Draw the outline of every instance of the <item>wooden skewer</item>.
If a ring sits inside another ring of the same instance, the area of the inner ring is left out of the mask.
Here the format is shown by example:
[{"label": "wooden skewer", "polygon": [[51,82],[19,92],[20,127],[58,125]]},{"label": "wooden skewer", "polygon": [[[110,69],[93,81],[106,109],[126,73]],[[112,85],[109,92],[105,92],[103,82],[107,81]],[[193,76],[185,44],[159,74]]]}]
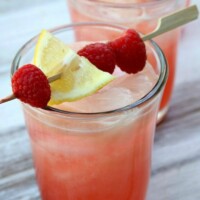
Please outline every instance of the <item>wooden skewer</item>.
[{"label": "wooden skewer", "polygon": [[[142,37],[143,41],[145,41],[153,38],[161,34],[169,31],[192,21],[198,18],[199,13],[198,9],[196,5],[194,5],[189,7],[173,13],[163,17],[159,19],[158,25],[154,31]],[[0,104],[10,101],[16,98],[14,95],[15,94],[12,94],[2,99],[0,99]],[[53,81],[57,80],[61,77],[61,73],[60,73],[48,78],[49,83],[53,82]]]},{"label": "wooden skewer", "polygon": [[14,96],[14,94],[12,94],[2,99],[0,99],[0,104],[13,100],[17,97]]},{"label": "wooden skewer", "polygon": [[62,73],[59,73],[55,75],[48,78],[48,82],[51,83],[57,80],[61,77]]},{"label": "wooden skewer", "polygon": [[198,18],[199,14],[199,13],[198,9],[196,5],[193,5],[189,7],[176,12],[163,17],[158,19],[158,24],[155,30],[147,35],[146,35],[142,37],[143,41],[145,41],[153,38],[161,34],[169,31],[183,25],[188,23]]}]

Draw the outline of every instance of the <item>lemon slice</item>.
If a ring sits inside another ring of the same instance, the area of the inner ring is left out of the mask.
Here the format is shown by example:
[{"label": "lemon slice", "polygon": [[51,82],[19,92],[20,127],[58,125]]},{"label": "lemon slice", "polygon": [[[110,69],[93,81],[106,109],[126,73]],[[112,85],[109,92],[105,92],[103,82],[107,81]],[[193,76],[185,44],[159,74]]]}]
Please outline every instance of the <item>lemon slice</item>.
[{"label": "lemon slice", "polygon": [[70,49],[61,41],[57,38],[52,35],[52,34],[45,30],[42,30],[40,34],[35,49],[33,61],[33,64],[40,68],[47,76],[52,76],[56,74],[60,69],[61,66],[62,68],[62,60],[63,62],[65,56],[70,54]]},{"label": "lemon slice", "polygon": [[55,81],[50,84],[51,88],[51,98],[48,104],[49,105],[59,104],[68,101],[75,101],[90,95],[94,93],[106,85],[114,79],[114,76],[106,72],[102,71],[97,68],[84,57],[79,56],[78,54],[66,45],[61,41],[53,36],[53,35],[46,31],[42,31],[39,37],[36,47],[33,62],[37,66],[49,77],[61,72],[61,77]]}]

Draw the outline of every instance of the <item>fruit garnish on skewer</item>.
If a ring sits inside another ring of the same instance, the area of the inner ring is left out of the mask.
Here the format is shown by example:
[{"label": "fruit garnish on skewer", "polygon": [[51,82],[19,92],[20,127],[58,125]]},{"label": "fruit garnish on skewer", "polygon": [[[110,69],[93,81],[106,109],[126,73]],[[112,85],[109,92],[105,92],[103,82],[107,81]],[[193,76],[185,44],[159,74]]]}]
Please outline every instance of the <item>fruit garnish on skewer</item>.
[{"label": "fruit garnish on skewer", "polygon": [[78,55],[81,56],[85,57],[99,69],[101,70],[109,73],[112,74],[115,68],[116,62],[116,58],[113,50],[108,44],[104,43],[94,43],[87,45],[78,51]]},{"label": "fruit garnish on skewer", "polygon": [[[34,56],[34,66],[30,64],[20,67],[15,73],[12,78],[12,84],[13,94],[1,100],[0,99],[0,104],[16,98],[20,99],[23,102],[28,103],[33,106],[43,108],[49,105],[59,104],[63,102],[69,101],[73,101],[78,100],[86,96],[90,95],[94,93],[106,85],[115,78],[114,76],[97,68],[90,62],[84,57],[80,56],[74,51],[47,31],[42,31],[39,37]],[[41,83],[45,83],[42,87]],[[41,81],[39,78],[40,75]],[[47,76],[49,77],[47,80]]]},{"label": "fruit garnish on skewer", "polygon": [[47,78],[41,70],[35,66],[31,64],[27,64],[17,70],[15,74],[13,75],[12,80],[12,88],[14,96],[19,99],[24,103],[28,103],[32,106],[37,107],[41,107],[41,108],[45,107],[50,99],[51,95],[51,92],[49,83]]},{"label": "fruit garnish on skewer", "polygon": [[[33,61],[34,65],[28,64],[19,68],[12,77],[12,84],[13,94],[7,98],[3,99],[0,103],[17,98],[25,103],[29,103],[31,106],[43,108],[49,105],[59,104],[66,101],[75,101],[94,93],[106,85],[115,78],[111,75],[119,59],[116,58],[118,53],[117,50],[121,46],[125,47],[122,53],[132,52],[126,56],[130,57],[129,62],[133,66],[134,72],[142,70],[145,65],[146,59],[146,53],[145,46],[138,33],[132,30],[128,30],[122,37],[107,43],[98,43],[87,45],[77,53],[75,52],[61,41],[48,32],[44,30],[40,34],[35,50]],[[142,51],[142,66],[138,67],[138,63],[136,59],[140,54]],[[120,56],[121,62],[123,64],[123,56]],[[126,69],[131,67],[125,63],[125,64]],[[61,74],[55,78],[54,74]],[[133,45],[127,44],[131,41]],[[50,77],[48,81],[47,76],[51,76]],[[140,43],[140,47],[138,47],[138,43]],[[136,56],[132,58],[135,54]]]},{"label": "fruit garnish on skewer", "polygon": [[90,44],[86,46],[82,49],[78,51],[78,54],[85,57],[92,63],[97,67],[102,70],[111,73],[113,73],[114,70],[116,65],[123,71],[124,71],[131,74],[132,73],[136,73],[143,70],[144,67],[147,59],[145,45],[139,34],[134,30],[132,29],[128,29],[123,35],[116,39],[107,43],[100,43]]},{"label": "fruit garnish on skewer", "polygon": [[[89,45],[78,52],[81,56],[77,55],[73,50],[68,47],[56,38],[46,31],[43,31],[40,35],[34,56],[34,62],[33,64],[40,68],[43,75],[40,74],[45,86],[41,87],[41,91],[36,95],[37,90],[32,91],[32,87],[29,85],[17,86],[16,92],[13,85],[13,94],[6,98],[0,100],[0,104],[18,97],[23,101],[37,107],[45,107],[48,101],[48,105],[59,104],[66,101],[74,101],[94,93],[114,79],[112,75],[107,72],[113,73],[114,67],[114,63],[118,65],[122,70],[128,73],[136,73],[144,68],[146,60],[146,53],[143,41],[147,40],[187,23],[198,18],[198,10],[196,6],[192,6],[160,19],[158,26],[155,31],[145,36],[141,39],[137,33],[133,30],[127,30],[125,34],[121,37],[105,44],[93,44]],[[30,97],[25,95],[29,95],[35,98],[37,95],[40,100],[43,92],[42,87],[45,95],[44,102],[39,100],[36,104],[36,100],[26,100]],[[51,97],[49,102],[49,87],[47,83],[49,82],[46,77],[53,76],[51,84],[50,82],[51,92]],[[24,81],[19,83],[29,83],[29,78],[24,80],[19,74],[20,79]],[[34,75],[33,81],[37,81],[37,76]],[[132,44],[133,40],[137,41],[135,45]],[[40,85],[40,80],[36,87],[37,89]],[[18,70],[24,70],[24,66]],[[17,78],[14,82],[18,83]],[[112,61],[109,64],[108,60]],[[99,69],[104,69],[106,72]],[[89,51],[93,52],[88,54]],[[33,71],[39,71],[34,69]]]},{"label": "fruit garnish on skewer", "polygon": [[[106,85],[115,78],[111,73],[113,72],[117,61],[114,49],[111,45],[112,42],[103,44],[99,43],[92,44],[85,47],[77,53],[75,52],[61,41],[45,30],[41,32],[41,33],[37,42],[34,55],[34,66],[30,64],[20,67],[13,76],[12,83],[13,95],[7,99],[3,99],[1,103],[16,98],[20,99],[23,102],[28,103],[33,106],[43,108],[48,105],[53,105],[68,101],[73,101],[78,100],[86,96],[93,94]],[[145,44],[142,45],[144,58],[142,69],[144,67],[146,60]],[[50,82],[46,77],[49,76],[53,76],[56,74],[61,74],[56,78],[49,78]],[[129,36],[125,33],[122,39]],[[40,81],[38,73],[40,73],[41,81]],[[134,32],[141,41],[138,34]],[[43,86],[40,84],[44,82]],[[57,59],[51,59],[55,57]]]},{"label": "fruit garnish on skewer", "polygon": [[86,96],[90,95],[94,93],[106,85],[115,78],[109,73],[100,70],[85,58],[80,56],[68,46],[48,32],[44,30],[41,33],[37,42],[34,57],[34,64],[40,68],[45,74],[49,76],[53,76],[58,73],[62,73],[61,74],[60,78],[51,83],[51,98],[47,105],[59,104],[66,101],[73,101],[78,100]]}]

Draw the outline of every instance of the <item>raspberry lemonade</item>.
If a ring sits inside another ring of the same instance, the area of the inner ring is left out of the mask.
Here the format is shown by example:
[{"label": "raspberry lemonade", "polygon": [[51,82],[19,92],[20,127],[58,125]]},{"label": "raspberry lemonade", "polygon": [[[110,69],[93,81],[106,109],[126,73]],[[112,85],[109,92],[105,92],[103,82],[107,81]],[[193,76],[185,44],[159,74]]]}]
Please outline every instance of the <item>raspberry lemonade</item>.
[{"label": "raspberry lemonade", "polygon": [[[90,200],[117,200],[144,200],[146,195],[150,175],[151,153],[156,120],[160,97],[166,80],[167,72],[165,59],[159,47],[153,42],[147,42],[143,43],[138,34],[132,30],[127,31],[123,28],[106,24],[85,23],[56,28],[49,33],[45,31],[25,44],[15,57],[12,67],[12,82],[14,95],[21,99],[25,94],[34,98],[34,91],[28,85],[31,80],[38,81],[38,85],[31,86],[46,91],[42,96],[49,97],[49,89],[45,84],[38,80],[36,73],[39,69],[36,70],[34,65],[28,63],[32,60],[48,77],[62,71],[62,75],[55,81],[51,83],[51,98],[47,106],[43,109],[35,107],[44,107],[36,101],[27,103],[33,105],[23,104],[26,123],[30,137],[37,180],[41,194],[42,200]],[[92,40],[83,33],[89,30],[95,32],[105,32],[110,34],[99,34],[98,40]],[[134,47],[138,50],[132,54],[134,59],[119,54],[125,52],[129,57]],[[23,87],[18,94],[18,89],[22,83],[27,83],[27,87]],[[108,67],[103,69],[108,61],[113,59],[113,64],[109,63]],[[118,38],[109,39],[107,35],[114,35]],[[150,62],[148,60],[149,54],[153,55]],[[77,39],[77,34],[82,35],[81,39]],[[154,59],[154,67],[149,63]],[[117,54],[118,60],[112,57]],[[121,50],[121,44],[126,48]],[[31,77],[29,81],[27,74]],[[70,48],[65,45],[70,44]],[[96,63],[96,67],[92,64]],[[23,79],[21,76],[23,71]]]},{"label": "raspberry lemonade", "polygon": [[[91,21],[98,21],[122,24],[120,25],[131,27],[144,34],[149,33],[154,30],[157,24],[159,17],[166,15],[177,10],[186,6],[186,0],[164,0],[160,1],[152,0],[125,0],[121,1],[107,0],[96,0],[92,1],[88,0],[68,0],[69,9],[71,14],[72,22]],[[179,40],[180,29],[177,29],[170,32],[163,34],[155,39],[164,52],[168,62],[169,66],[169,76],[163,95],[158,115],[158,122],[162,120],[168,110],[169,102],[171,98],[174,83],[176,68],[177,49]],[[85,34],[91,35],[89,32]]]}]

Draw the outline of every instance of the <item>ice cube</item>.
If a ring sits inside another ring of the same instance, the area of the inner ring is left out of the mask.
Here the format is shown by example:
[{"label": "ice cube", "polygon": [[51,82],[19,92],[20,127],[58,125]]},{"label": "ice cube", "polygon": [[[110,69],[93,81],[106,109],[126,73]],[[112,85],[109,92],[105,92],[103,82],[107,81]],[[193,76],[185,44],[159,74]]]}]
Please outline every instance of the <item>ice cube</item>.
[{"label": "ice cube", "polygon": [[128,89],[120,87],[113,87],[115,88],[105,90],[101,90],[95,94],[92,95],[88,97],[86,97],[81,100],[73,102],[68,102],[64,103],[61,105],[58,107],[68,111],[79,112],[87,112],[91,113],[98,112],[102,112],[112,110],[131,104],[133,100],[132,92]]},{"label": "ice cube", "polygon": [[136,74],[125,74],[118,69],[114,72],[118,76],[116,79],[93,95],[89,96],[77,101],[73,102],[67,102],[55,107],[65,110],[75,112],[87,112],[91,113],[98,112],[109,111],[123,107],[131,104],[142,98],[144,96],[153,88],[158,78],[151,66],[147,62],[147,64],[143,71]]}]

